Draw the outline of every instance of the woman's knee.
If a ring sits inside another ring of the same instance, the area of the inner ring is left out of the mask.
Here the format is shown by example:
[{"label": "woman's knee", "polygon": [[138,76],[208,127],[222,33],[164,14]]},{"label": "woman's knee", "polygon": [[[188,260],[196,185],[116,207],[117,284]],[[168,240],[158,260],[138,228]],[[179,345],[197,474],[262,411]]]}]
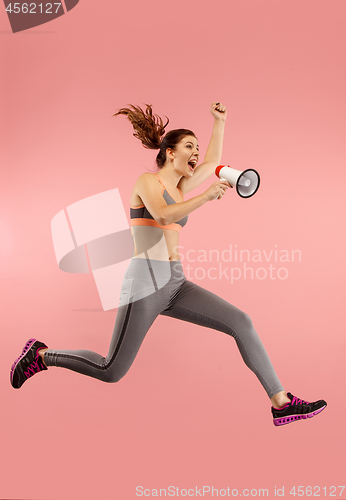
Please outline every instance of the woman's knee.
[{"label": "woman's knee", "polygon": [[125,373],[121,373],[109,370],[105,370],[104,374],[103,375],[102,380],[107,383],[115,383],[119,381],[124,377]]},{"label": "woman's knee", "polygon": [[239,324],[242,329],[250,330],[253,329],[253,323],[251,317],[246,313],[240,310],[238,320]]}]

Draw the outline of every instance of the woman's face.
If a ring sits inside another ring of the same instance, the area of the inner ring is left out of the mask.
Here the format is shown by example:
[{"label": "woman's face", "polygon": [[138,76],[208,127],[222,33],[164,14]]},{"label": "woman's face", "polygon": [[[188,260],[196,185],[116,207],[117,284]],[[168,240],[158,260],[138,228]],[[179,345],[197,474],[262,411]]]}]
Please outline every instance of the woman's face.
[{"label": "woman's face", "polygon": [[186,136],[176,145],[176,149],[171,153],[175,156],[172,157],[174,166],[177,171],[182,175],[186,177],[191,177],[198,162],[199,156],[199,148],[197,139],[193,136]]}]

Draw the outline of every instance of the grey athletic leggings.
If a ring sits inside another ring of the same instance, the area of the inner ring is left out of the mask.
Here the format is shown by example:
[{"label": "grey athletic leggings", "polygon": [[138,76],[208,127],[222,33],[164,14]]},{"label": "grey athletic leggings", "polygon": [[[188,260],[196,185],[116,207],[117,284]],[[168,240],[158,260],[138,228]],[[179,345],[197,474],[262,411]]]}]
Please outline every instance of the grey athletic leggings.
[{"label": "grey athletic leggings", "polygon": [[220,331],[234,337],[245,364],[255,373],[270,398],[275,394],[284,390],[276,374],[266,351],[252,324],[250,317],[223,299],[211,292],[186,279],[180,261],[163,261],[138,258],[133,258],[125,274],[122,286],[119,306],[108,355],[104,357],[94,352],[85,350],[47,350],[44,356],[44,360],[47,366],[59,366],[108,382],[117,382],[125,375],[131,366],[149,329],[159,314],[175,318]]}]

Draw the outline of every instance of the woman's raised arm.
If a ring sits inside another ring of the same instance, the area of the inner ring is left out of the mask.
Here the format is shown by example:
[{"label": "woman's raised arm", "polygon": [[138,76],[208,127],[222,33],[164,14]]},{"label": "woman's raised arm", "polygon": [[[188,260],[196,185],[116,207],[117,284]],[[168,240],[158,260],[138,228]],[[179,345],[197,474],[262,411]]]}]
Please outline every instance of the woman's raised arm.
[{"label": "woman's raised arm", "polygon": [[227,113],[226,107],[220,103],[212,103],[210,111],[214,118],[214,124],[212,134],[205,156],[203,163],[202,163],[195,168],[193,176],[189,178],[183,177],[179,182],[178,187],[184,194],[191,191],[200,185],[214,173],[216,168],[220,163],[222,154],[224,130]]}]

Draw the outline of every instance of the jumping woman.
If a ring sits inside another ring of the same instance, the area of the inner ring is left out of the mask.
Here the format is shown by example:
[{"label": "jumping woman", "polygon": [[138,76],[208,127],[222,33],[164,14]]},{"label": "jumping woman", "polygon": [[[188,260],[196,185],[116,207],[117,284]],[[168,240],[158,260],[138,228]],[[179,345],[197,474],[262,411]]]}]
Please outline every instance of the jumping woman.
[{"label": "jumping woman", "polygon": [[213,103],[211,108],[214,124],[211,139],[203,162],[197,166],[199,158],[199,149],[197,137],[191,130],[181,129],[173,130],[165,134],[168,118],[165,125],[160,117],[153,114],[151,106],[147,105],[145,111],[136,105],[121,109],[113,116],[126,115],[135,130],[134,136],[140,140],[145,148],[159,150],[156,161],[159,170],[156,174],[147,172],[140,175],[132,191],[130,208],[131,228],[134,245],[134,254],[123,281],[114,330],[108,354],[104,357],[92,351],[80,350],[52,350],[36,339],[30,339],[25,345],[21,354],[12,366],[10,378],[13,388],[19,388],[32,375],[51,366],[63,367],[105,382],[117,382],[126,374],[133,362],[148,331],[158,315],[168,316],[223,332],[234,338],[245,364],[255,373],[271,401],[274,425],[278,426],[314,416],[323,410],[328,404],[324,401],[308,402],[286,393],[277,376],[266,351],[248,315],[215,294],[186,279],[178,251],[180,230],[186,226],[189,214],[208,202],[222,198],[231,186],[227,181],[217,180],[202,194],[184,201],[184,196],[213,175],[221,160],[224,129],[227,113],[226,107],[220,103]]}]

